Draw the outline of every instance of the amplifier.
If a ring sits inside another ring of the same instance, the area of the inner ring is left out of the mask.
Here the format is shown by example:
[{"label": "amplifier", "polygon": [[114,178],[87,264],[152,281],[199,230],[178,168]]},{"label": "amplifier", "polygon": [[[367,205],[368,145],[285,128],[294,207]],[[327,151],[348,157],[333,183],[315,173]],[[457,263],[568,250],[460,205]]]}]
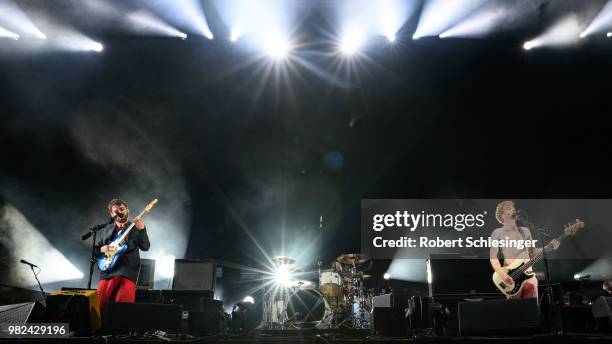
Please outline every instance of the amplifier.
[{"label": "amplifier", "polygon": [[498,292],[491,280],[493,270],[488,259],[467,259],[451,254],[441,254],[437,255],[431,255],[427,262],[427,271],[429,283],[429,295],[434,296],[441,294],[471,294],[494,293]]},{"label": "amplifier", "polygon": [[135,301],[138,303],[163,303],[162,296],[162,291],[160,290],[151,290],[137,289],[136,292],[136,297]]},{"label": "amplifier", "polygon": [[47,298],[47,307],[46,312],[48,322],[69,323],[70,331],[74,331],[80,334],[90,334],[101,328],[101,321],[98,295],[96,290],[78,289],[64,289],[50,292]]},{"label": "amplifier", "polygon": [[455,336],[459,335],[459,325],[458,306],[460,302],[478,302],[486,300],[505,300],[505,296],[500,293],[486,293],[482,294],[442,294],[434,296],[431,301],[432,314],[433,324],[437,335],[444,336]]},{"label": "amplifier", "polygon": [[209,290],[213,291],[215,286],[215,263],[210,261],[205,262],[205,261],[182,259],[175,259],[174,273],[174,277],[172,281],[172,290]]},{"label": "amplifier", "polygon": [[472,302],[459,302],[459,331],[461,336],[472,335],[509,335],[513,336],[533,334],[537,332],[539,327],[539,309],[536,297],[529,299],[512,299],[492,300]]},{"label": "amplifier", "polygon": [[397,337],[402,336],[406,333],[405,316],[405,311],[401,309],[384,307],[377,307],[373,309],[372,317],[374,333],[385,336]]},{"label": "amplifier", "polygon": [[155,288],[154,287],[155,263],[156,261],[153,259],[148,259],[140,258],[140,264],[137,279],[137,289],[141,289],[146,290]]},{"label": "amplifier", "polygon": [[384,294],[382,295],[378,295],[373,297],[372,300],[372,308],[380,308],[393,307],[394,303],[393,302],[393,295],[391,294]]},{"label": "amplifier", "polygon": [[204,311],[208,302],[213,299],[214,295],[213,291],[209,290],[162,290],[161,295],[162,303],[166,304],[181,305],[183,310],[193,312]]},{"label": "amplifier", "polygon": [[596,324],[596,328],[598,332],[608,333],[612,333],[612,297],[608,297],[600,296],[592,303],[591,307],[592,315],[595,320]]},{"label": "amplifier", "polygon": [[225,318],[223,308],[223,302],[218,300],[208,299],[202,299],[201,306],[201,311],[190,311],[188,317],[189,333],[196,336],[210,335],[219,333],[225,327]]}]

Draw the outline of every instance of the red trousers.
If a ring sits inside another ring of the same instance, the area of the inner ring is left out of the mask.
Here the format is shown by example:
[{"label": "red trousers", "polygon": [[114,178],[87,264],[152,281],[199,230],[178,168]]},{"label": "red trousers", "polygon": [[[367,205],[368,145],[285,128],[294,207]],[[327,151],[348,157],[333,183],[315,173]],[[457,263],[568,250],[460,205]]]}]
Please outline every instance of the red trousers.
[{"label": "red trousers", "polygon": [[103,314],[105,305],[110,301],[121,302],[128,302],[135,303],[135,292],[136,286],[134,282],[123,276],[115,276],[108,279],[101,279],[97,288],[100,305],[100,314],[102,319],[104,319]]}]

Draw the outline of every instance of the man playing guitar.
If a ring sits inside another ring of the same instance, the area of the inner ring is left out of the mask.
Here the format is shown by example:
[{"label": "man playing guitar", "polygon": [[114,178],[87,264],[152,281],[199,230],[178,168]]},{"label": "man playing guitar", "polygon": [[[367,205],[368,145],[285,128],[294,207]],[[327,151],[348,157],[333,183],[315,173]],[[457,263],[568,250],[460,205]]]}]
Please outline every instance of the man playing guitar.
[{"label": "man playing guitar", "polygon": [[[491,239],[496,240],[508,239],[519,240],[533,240],[529,228],[516,226],[516,212],[513,201],[503,201],[497,205],[495,214],[497,221],[503,226],[494,230],[491,235]],[[541,248],[525,248],[521,250],[515,247],[502,247],[501,252],[504,266],[510,265],[517,259],[529,259],[540,253]],[[510,285],[514,283],[513,279],[502,269],[499,259],[500,247],[490,247],[490,263],[495,271],[503,281]],[[538,281],[535,275],[524,283],[520,292],[513,296],[508,296],[508,298],[538,298]],[[556,251],[560,244],[559,240],[552,240],[549,247]],[[528,271],[532,271],[530,267]]]},{"label": "man playing guitar", "polygon": [[[111,300],[118,302],[135,302],[135,297],[136,281],[140,264],[140,259],[139,250],[145,251],[149,250],[150,244],[145,225],[141,218],[137,218],[134,223],[136,231],[132,230],[127,237],[126,242],[128,246],[127,251],[121,256],[112,269],[100,273],[100,281],[98,285],[98,292],[101,316],[103,316],[104,307]],[[96,248],[102,253],[115,249],[114,247],[109,245],[114,239],[119,233],[119,235],[130,226],[129,215],[129,209],[125,201],[118,199],[114,199],[109,202],[108,207],[111,217],[115,219],[114,223],[102,229],[96,243]]]}]

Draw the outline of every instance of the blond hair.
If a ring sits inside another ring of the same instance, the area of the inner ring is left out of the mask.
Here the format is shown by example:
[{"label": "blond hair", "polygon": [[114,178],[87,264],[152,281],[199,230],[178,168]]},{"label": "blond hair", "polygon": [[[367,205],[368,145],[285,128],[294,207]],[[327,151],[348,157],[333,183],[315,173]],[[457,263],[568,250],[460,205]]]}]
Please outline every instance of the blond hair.
[{"label": "blond hair", "polygon": [[514,203],[511,201],[508,200],[501,202],[497,205],[495,213],[495,217],[497,221],[501,224],[503,224],[503,220],[501,217],[504,211],[505,210],[511,207],[514,207]]}]

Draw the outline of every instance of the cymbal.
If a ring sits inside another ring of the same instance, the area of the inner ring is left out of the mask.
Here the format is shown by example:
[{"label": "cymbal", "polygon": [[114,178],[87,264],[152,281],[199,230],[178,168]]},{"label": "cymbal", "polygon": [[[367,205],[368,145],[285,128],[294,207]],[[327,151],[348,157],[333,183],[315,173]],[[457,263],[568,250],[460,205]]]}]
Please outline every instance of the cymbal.
[{"label": "cymbal", "polygon": [[277,263],[283,265],[289,265],[295,263],[296,260],[294,258],[287,256],[276,256],[272,259]]},{"label": "cymbal", "polygon": [[369,279],[373,277],[374,276],[367,274],[362,275],[362,278],[365,279]]},{"label": "cymbal", "polygon": [[304,288],[308,288],[312,286],[313,286],[313,282],[308,280],[293,280],[289,282],[287,286],[291,287]]},{"label": "cymbal", "polygon": [[348,254],[344,254],[336,258],[336,261],[341,264],[353,265],[354,264],[362,264],[368,261],[369,261],[369,259],[366,255],[358,253],[350,253]]}]

